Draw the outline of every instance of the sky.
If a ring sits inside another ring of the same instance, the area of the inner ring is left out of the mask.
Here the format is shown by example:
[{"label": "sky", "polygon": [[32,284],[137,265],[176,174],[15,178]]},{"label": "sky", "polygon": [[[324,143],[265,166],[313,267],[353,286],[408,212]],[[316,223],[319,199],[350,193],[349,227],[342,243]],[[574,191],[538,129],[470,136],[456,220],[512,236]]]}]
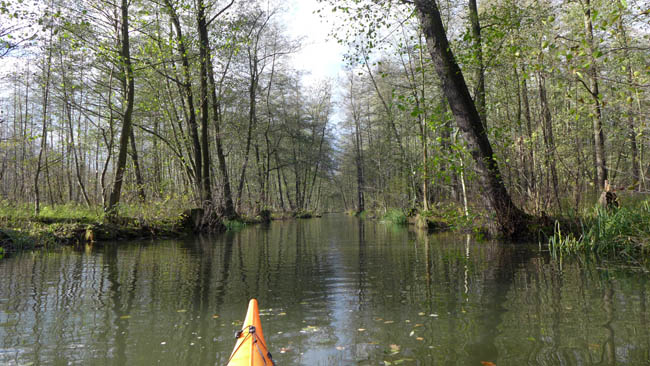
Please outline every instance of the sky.
[{"label": "sky", "polygon": [[347,47],[340,44],[329,35],[332,25],[328,23],[336,21],[329,10],[321,13],[331,17],[326,20],[313,13],[320,8],[328,5],[319,4],[316,0],[288,0],[285,5],[288,11],[285,17],[286,30],[288,35],[297,38],[302,38],[302,48],[292,56],[293,67],[306,72],[303,78],[303,86],[314,86],[326,79],[332,79],[334,107],[330,119],[335,135],[340,134],[341,124],[345,117],[342,107],[342,90],[338,86],[337,80],[343,71],[344,64],[343,57]]},{"label": "sky", "polygon": [[[304,37],[302,49],[293,56],[293,64],[296,68],[310,72],[303,81],[308,85],[327,78],[336,79],[343,66],[343,55],[346,48],[328,36],[331,26],[313,12],[318,9],[328,5],[320,4],[315,0],[288,0],[287,4],[288,12],[286,16],[287,33],[292,36],[298,38]],[[323,14],[332,14],[327,11]]]}]

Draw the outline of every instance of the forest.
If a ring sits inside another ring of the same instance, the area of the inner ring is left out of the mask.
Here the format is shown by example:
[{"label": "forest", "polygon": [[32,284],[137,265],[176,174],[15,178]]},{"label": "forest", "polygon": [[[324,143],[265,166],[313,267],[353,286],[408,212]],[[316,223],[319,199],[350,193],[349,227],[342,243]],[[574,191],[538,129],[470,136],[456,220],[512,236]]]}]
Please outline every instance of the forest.
[{"label": "forest", "polygon": [[332,27],[331,36],[348,49],[338,78],[311,84],[303,82],[305,71],[292,66],[291,55],[301,48],[301,39],[286,32],[286,4],[272,1],[150,0],[31,1],[0,2],[0,205],[6,211],[28,210],[34,214],[62,205],[114,215],[153,211],[175,212],[198,206],[226,220],[268,212],[348,212],[381,216],[394,210],[406,214],[439,215],[442,211],[474,220],[494,219],[498,232],[516,238],[528,219],[582,214],[595,205],[601,195],[609,192],[644,218],[650,217],[646,201],[650,176],[650,8],[644,0],[483,0],[453,1],[411,0],[319,0],[318,12]]}]

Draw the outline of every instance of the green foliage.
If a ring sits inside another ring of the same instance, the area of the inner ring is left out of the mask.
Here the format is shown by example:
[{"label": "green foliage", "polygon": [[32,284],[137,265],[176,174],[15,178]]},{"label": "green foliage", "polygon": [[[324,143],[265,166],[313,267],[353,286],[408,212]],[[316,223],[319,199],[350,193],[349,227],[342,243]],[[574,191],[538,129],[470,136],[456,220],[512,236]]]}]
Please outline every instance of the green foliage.
[{"label": "green foliage", "polygon": [[231,231],[237,231],[243,229],[247,225],[244,221],[236,220],[224,220],[224,224],[226,228],[226,230]]},{"label": "green foliage", "polygon": [[552,254],[558,256],[569,254],[588,253],[606,257],[615,257],[627,259],[634,259],[641,258],[650,254],[650,206],[649,202],[645,201],[637,207],[626,207],[608,210],[598,206],[583,220],[582,233],[578,236],[572,233],[563,233],[561,225],[557,224],[554,233],[549,242],[549,247]]},{"label": "green foliage", "polygon": [[389,209],[383,217],[382,220],[388,222],[399,225],[406,225],[408,222],[407,217],[402,210],[396,209]]}]

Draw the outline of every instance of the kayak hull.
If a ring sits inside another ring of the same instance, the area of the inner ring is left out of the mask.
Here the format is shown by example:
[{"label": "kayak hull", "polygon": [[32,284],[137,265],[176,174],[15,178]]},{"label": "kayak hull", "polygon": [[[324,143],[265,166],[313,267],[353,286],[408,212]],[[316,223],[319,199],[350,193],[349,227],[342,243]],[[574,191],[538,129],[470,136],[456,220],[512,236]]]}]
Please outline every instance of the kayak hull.
[{"label": "kayak hull", "polygon": [[227,366],[270,366],[274,365],[271,355],[268,350],[264,337],[259,312],[259,306],[256,299],[251,299],[249,303],[248,310],[241,331],[237,332],[237,340]]}]

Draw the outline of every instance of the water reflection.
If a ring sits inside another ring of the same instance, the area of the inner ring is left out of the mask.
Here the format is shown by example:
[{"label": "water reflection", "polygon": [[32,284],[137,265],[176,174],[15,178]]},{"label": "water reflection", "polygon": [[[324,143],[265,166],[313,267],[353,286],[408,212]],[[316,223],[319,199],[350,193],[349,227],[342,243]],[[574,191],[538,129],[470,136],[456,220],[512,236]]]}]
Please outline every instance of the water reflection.
[{"label": "water reflection", "polygon": [[257,297],[262,307],[265,335],[279,364],[340,365],[361,364],[478,365],[494,363],[500,365],[648,365],[650,346],[648,323],[648,275],[615,268],[592,268],[576,263],[564,263],[562,268],[531,248],[493,243],[475,243],[470,237],[454,235],[423,235],[403,228],[341,216],[329,216],[322,219],[280,222],[217,236],[198,237],[185,240],[108,245],[90,250],[26,253],[0,261],[0,364],[18,365],[33,364],[225,365],[234,343],[233,332],[239,327],[249,297]]}]

